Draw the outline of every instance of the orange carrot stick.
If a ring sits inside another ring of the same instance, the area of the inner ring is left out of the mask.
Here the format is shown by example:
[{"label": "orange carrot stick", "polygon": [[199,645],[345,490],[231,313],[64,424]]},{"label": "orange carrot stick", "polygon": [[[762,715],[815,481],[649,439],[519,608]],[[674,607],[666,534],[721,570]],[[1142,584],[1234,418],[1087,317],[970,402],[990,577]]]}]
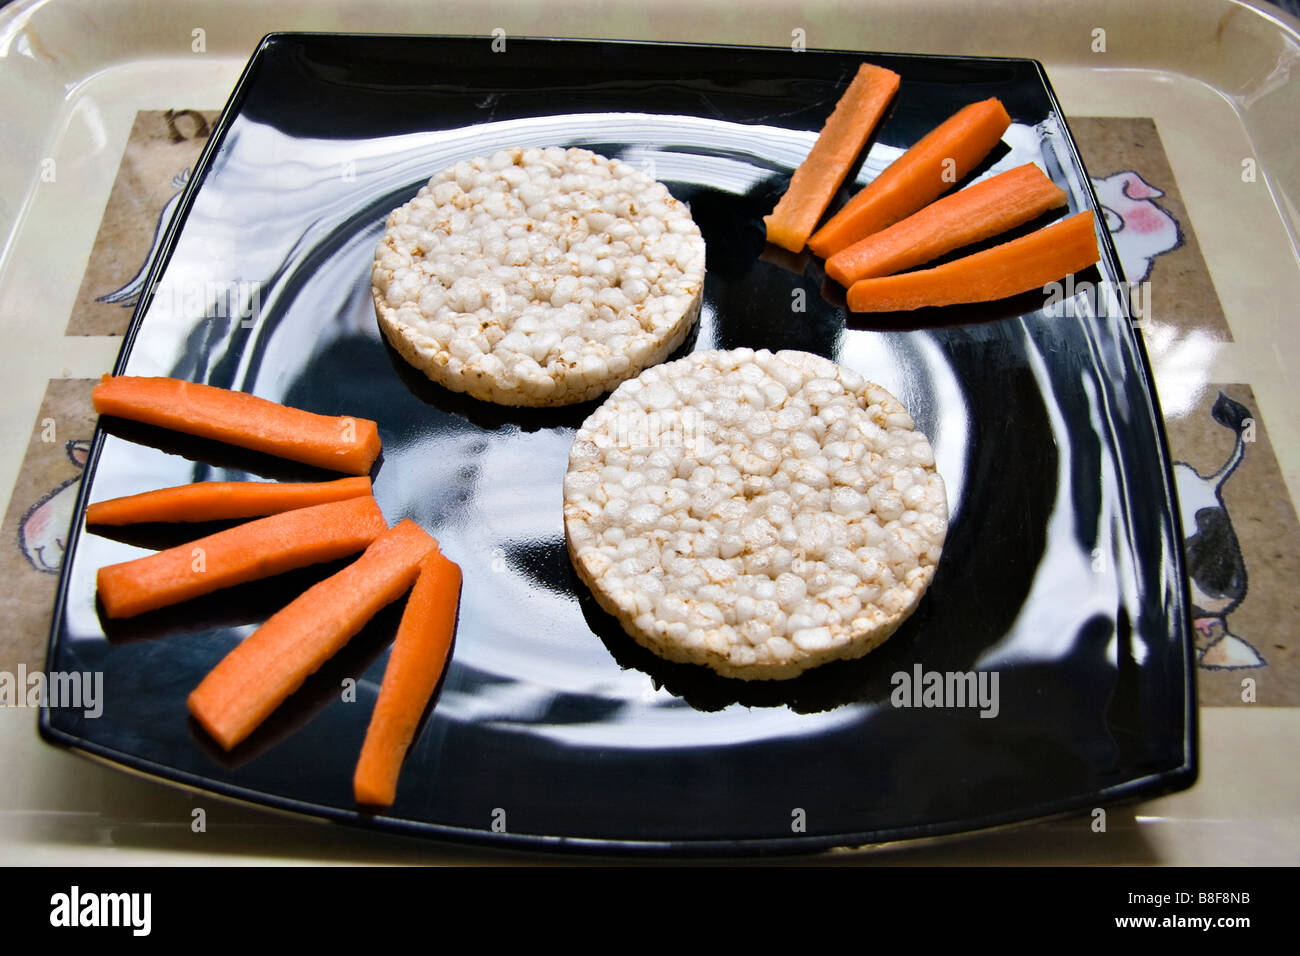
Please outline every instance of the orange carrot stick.
[{"label": "orange carrot stick", "polygon": [[881,312],[996,300],[1038,288],[1093,265],[1099,258],[1093,213],[1082,212],[1022,237],[930,269],[860,280],[848,288],[847,299],[849,310],[856,312]]},{"label": "orange carrot stick", "polygon": [[105,375],[91,393],[98,414],[115,416],[223,442],[291,460],[356,475],[367,475],[381,449],[376,422],[348,416],[330,417],[296,409],[248,394],[171,378]]},{"label": "orange carrot stick", "polygon": [[894,274],[931,261],[953,250],[1000,234],[1067,203],[1067,195],[1032,162],[977,183],[934,202],[908,217],[832,255],[826,262],[826,274],[847,288],[860,279]]},{"label": "orange carrot stick", "polygon": [[364,549],[388,527],[373,496],[365,496],[298,509],[259,519],[151,555],[101,568],[97,577],[97,590],[108,618],[129,617],[236,585],[317,563],[334,560]]},{"label": "orange carrot stick", "polygon": [[86,510],[86,524],[117,526],[158,522],[199,522],[258,517],[343,499],[372,495],[370,477],[350,477],[334,481],[313,483],[231,482],[205,482],[166,488],[91,504]]},{"label": "orange carrot stick", "polygon": [[377,537],[354,563],[304,592],[228,653],[188,697],[187,707],[207,732],[227,751],[242,741],[332,656],[381,609],[396,600],[412,586],[424,558],[438,547],[435,539],[408,518]]},{"label": "orange carrot stick", "polygon": [[808,243],[813,252],[825,258],[917,211],[945,192],[977,166],[997,143],[1010,124],[1010,118],[999,99],[993,98],[966,106],[929,133],[886,168],[813,235]]},{"label": "orange carrot stick", "polygon": [[901,84],[899,75],[888,69],[864,63],[838,102],[809,153],[795,172],[786,191],[771,214],[765,217],[767,241],[796,253],[801,251]]},{"label": "orange carrot stick", "polygon": [[437,551],[427,556],[403,614],[354,775],[354,793],[356,802],[389,807],[394,801],[399,773],[420,719],[439,680],[449,652],[455,628],[461,578],[461,568]]}]

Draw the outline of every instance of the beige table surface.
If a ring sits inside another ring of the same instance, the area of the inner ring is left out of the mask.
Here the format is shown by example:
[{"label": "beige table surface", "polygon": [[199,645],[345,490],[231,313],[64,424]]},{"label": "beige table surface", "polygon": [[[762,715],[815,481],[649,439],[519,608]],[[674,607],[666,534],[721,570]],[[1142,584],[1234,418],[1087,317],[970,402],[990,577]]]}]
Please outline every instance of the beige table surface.
[{"label": "beige table surface", "polygon": [[[1205,382],[1250,383],[1292,503],[1300,492],[1300,416],[1296,404],[1300,271],[1296,242],[1300,188],[1300,50],[1294,22],[1266,7],[1216,0],[1179,3],[1058,2],[735,3],[661,2],[646,8],[555,2],[446,5],[408,2],[167,3],[36,0],[0,9],[0,238],[0,495],[11,495],[49,379],[97,377],[112,367],[121,341],[114,336],[65,336],[65,328],[135,112],[186,105],[219,110],[260,36],[278,30],[436,33],[538,35],[788,45],[799,30],[810,47],[1036,58],[1044,62],[1067,115],[1154,118],[1233,336],[1232,340],[1169,348],[1147,336],[1156,381],[1167,410]],[[0,862],[41,864],[432,863],[551,862],[546,858],[431,844],[273,814],[143,780],[41,743],[30,710],[0,707]],[[1257,703],[1201,709],[1201,777],[1189,792],[1110,810],[1106,832],[1094,832],[1086,815],[928,844],[836,853],[825,860],[870,863],[1294,864],[1300,861],[1300,710],[1270,704],[1265,680]],[[1243,157],[1258,161],[1260,189],[1240,189]],[[61,189],[39,189],[42,161],[56,161]],[[207,811],[207,831],[195,834],[190,824],[196,806]]]}]

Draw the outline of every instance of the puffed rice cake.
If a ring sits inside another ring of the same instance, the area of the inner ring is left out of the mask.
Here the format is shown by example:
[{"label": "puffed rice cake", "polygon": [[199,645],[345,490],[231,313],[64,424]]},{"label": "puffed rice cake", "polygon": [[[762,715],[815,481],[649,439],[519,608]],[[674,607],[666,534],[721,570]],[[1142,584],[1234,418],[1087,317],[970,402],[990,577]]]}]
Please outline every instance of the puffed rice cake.
[{"label": "puffed rice cake", "polygon": [[378,321],[385,337],[404,359],[439,384],[483,400],[511,406],[558,406],[594,399],[666,357],[683,343],[700,311],[705,267],[704,239],[685,205],[672,197],[666,187],[629,163],[611,160],[580,148],[513,148],[458,163],[434,176],[412,200],[390,214],[372,269],[372,293]]},{"label": "puffed rice cake", "polygon": [[733,679],[787,679],[828,661],[860,657],[881,644],[912,613],[933,578],[947,531],[947,498],[930,443],[895,397],[851,370],[809,352],[702,351],[652,368],[619,386],[579,429],[572,444],[563,490],[567,550],[581,580],[636,641],[667,660],[703,665]]}]

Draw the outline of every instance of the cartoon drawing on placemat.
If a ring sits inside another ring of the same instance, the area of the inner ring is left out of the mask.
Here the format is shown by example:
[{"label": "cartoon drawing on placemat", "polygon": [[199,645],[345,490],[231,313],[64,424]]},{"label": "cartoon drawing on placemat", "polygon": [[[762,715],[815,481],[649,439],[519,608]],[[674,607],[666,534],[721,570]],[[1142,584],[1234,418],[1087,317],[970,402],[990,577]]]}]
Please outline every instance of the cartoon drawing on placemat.
[{"label": "cartoon drawing on placemat", "polygon": [[[61,569],[66,543],[66,536],[71,523],[78,485],[82,476],[78,474],[55,487],[39,499],[24,515],[19,527],[19,543],[22,554],[35,569],[49,573],[58,573]],[[69,459],[83,470],[88,458],[90,444],[89,440],[80,439],[65,442],[65,450]]]},{"label": "cartoon drawing on placemat", "polygon": [[126,143],[68,323],[67,335],[112,336],[125,335],[133,308],[139,303],[147,272],[159,253],[168,226],[179,207],[184,189],[191,183],[218,116],[216,111],[186,109],[138,110]]},{"label": "cartoon drawing on placemat", "polygon": [[191,169],[187,167],[178,174],[172,177],[171,185],[177,190],[167,202],[159,216],[155,225],[149,250],[135,275],[125,285],[114,291],[97,297],[96,301],[108,304],[119,304],[124,308],[130,308],[135,306],[142,291],[150,264],[162,243],[165,230],[178,204],[190,177]]},{"label": "cartoon drawing on placemat", "polygon": [[1200,665],[1211,670],[1263,667],[1267,663],[1249,642],[1229,631],[1227,617],[1247,595],[1247,575],[1238,540],[1222,496],[1222,488],[1243,460],[1254,423],[1250,410],[1220,392],[1211,412],[1214,422],[1233,431],[1237,439],[1227,461],[1214,473],[1202,476],[1192,465],[1179,461],[1173,466],[1185,538],[1184,543],[1193,608],[1193,621]]},{"label": "cartoon drawing on placemat", "polygon": [[1181,247],[1184,241],[1182,231],[1176,219],[1152,200],[1165,196],[1164,192],[1148,183],[1134,170],[1125,170],[1103,179],[1093,179],[1093,186],[1102,205],[1107,228],[1115,242],[1127,280],[1138,283],[1148,278],[1154,257]]}]

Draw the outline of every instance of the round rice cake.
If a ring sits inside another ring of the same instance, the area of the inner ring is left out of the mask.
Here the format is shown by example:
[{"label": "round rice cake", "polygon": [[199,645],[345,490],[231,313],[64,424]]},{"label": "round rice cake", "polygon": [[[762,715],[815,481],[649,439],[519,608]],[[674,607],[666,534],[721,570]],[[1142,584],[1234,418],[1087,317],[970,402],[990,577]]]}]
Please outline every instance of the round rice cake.
[{"label": "round rice cake", "polygon": [[934,575],[947,531],[947,498],[931,445],[896,398],[851,370],[808,352],[704,351],[655,367],[620,385],[576,432],[562,489],[567,546],[575,569],[598,601],[640,645],[669,660],[704,665],[725,676],[744,679],[786,679],[827,661],[858,657],[877,647],[913,612]]},{"label": "round rice cake", "polygon": [[511,406],[557,406],[594,399],[669,355],[683,343],[701,308],[705,264],[704,241],[686,206],[672,197],[666,187],[631,165],[578,148],[513,148],[461,162],[435,175],[412,200],[390,214],[372,269],[372,295],[382,333],[405,360],[439,384],[480,399]]}]

